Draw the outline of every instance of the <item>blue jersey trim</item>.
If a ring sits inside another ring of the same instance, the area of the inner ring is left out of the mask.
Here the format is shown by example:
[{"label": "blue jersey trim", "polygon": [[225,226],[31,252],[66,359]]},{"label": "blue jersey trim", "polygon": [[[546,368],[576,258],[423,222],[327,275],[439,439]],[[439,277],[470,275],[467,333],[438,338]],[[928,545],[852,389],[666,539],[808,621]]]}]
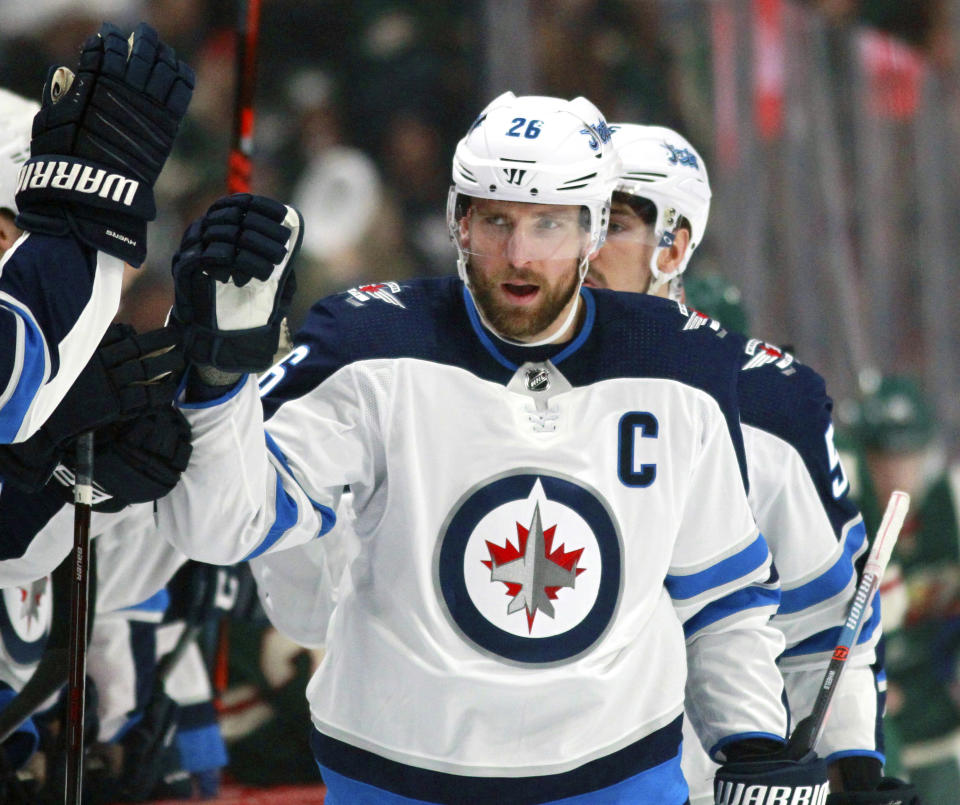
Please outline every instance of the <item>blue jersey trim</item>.
[{"label": "blue jersey trim", "polygon": [[[578,795],[545,801],[543,805],[633,805],[644,802],[656,802],[665,805],[680,805],[688,802],[689,790],[680,767],[680,753],[659,765],[613,785],[599,790]],[[414,799],[384,790],[339,774],[318,764],[324,781],[327,786],[326,805],[430,805],[437,800]]]},{"label": "blue jersey trim", "polygon": [[718,621],[745,610],[760,607],[769,606],[775,610],[779,601],[779,589],[759,586],[752,586],[737,591],[707,605],[684,623],[684,632],[687,639],[700,630]]},{"label": "blue jersey trim", "polygon": [[[831,652],[838,645],[840,636],[843,626],[838,626],[833,628],[820,632],[802,641],[783,653],[782,657],[791,657],[824,652]],[[858,646],[870,640],[880,623],[880,608],[875,597],[873,603],[873,610],[869,620],[864,625],[857,641]]]},{"label": "blue jersey trim", "polygon": [[783,590],[780,612],[784,614],[794,613],[822,602],[842,592],[855,575],[854,560],[865,544],[866,530],[862,520],[848,530],[842,553],[835,563],[824,573],[812,580],[797,587]]},{"label": "blue jersey trim", "polygon": [[[5,305],[14,317],[19,313],[24,325],[23,362],[19,376],[9,380],[16,383],[15,390],[0,410],[0,443],[9,443],[14,440],[33,401],[42,384],[46,367],[43,335],[29,316],[15,306]],[[5,345],[5,348],[11,347],[15,349],[15,345]]]},{"label": "blue jersey trim", "polygon": [[848,750],[836,752],[831,754],[825,758],[826,764],[831,764],[843,758],[850,757],[862,757],[873,758],[879,760],[881,764],[885,764],[885,754],[881,752],[863,749],[858,750]]},{"label": "blue jersey trim", "polygon": [[735,554],[724,559],[699,572],[682,575],[667,574],[664,584],[673,600],[683,600],[695,597],[711,589],[719,587],[741,578],[762,566],[769,558],[769,549],[762,535],[758,533],[756,539],[748,546]]},{"label": "blue jersey trim", "polygon": [[[668,805],[679,805],[686,801],[686,792],[671,799],[601,799],[600,793],[639,776],[668,789],[682,778],[679,771],[682,716],[678,716],[674,721],[627,747],[563,773],[528,777],[475,777],[439,772],[399,763],[326,736],[314,729],[310,738],[310,746],[330,787],[326,772],[331,771],[349,780],[358,796],[383,792],[394,798],[355,799],[346,794],[339,798],[332,787],[333,803],[389,805],[421,802],[420,797],[427,795],[432,803],[510,803],[514,805],[531,805],[555,802],[597,805],[604,803],[630,803],[640,801],[654,801]],[[592,798],[579,798],[592,793]]]},{"label": "blue jersey trim", "polygon": [[283,487],[279,474],[277,474],[275,495],[276,503],[275,519],[268,532],[260,544],[240,561],[247,561],[261,555],[276,543],[297,521],[298,509],[295,501]]},{"label": "blue jersey trim", "polygon": [[145,600],[137,604],[123,608],[126,610],[135,610],[161,613],[165,612],[170,602],[170,596],[167,589],[163,588]]},{"label": "blue jersey trim", "polygon": [[[336,523],[336,515],[333,509],[312,499],[308,494],[307,497],[313,508],[321,514],[321,529],[317,536],[321,536],[327,533],[333,528]],[[265,431],[266,444],[269,451],[280,463],[289,476],[296,482],[296,478],[288,464],[285,456],[279,446],[270,434]]]}]

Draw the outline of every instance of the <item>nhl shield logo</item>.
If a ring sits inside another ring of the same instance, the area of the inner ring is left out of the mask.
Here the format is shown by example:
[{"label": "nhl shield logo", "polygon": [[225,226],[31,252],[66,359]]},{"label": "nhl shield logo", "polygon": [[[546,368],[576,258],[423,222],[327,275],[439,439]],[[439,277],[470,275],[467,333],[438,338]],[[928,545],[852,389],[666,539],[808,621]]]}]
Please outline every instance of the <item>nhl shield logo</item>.
[{"label": "nhl shield logo", "polygon": [[526,386],[528,390],[536,392],[547,391],[550,386],[550,378],[549,373],[545,367],[535,367],[527,370],[526,375]]},{"label": "nhl shield logo", "polygon": [[574,479],[528,469],[490,479],[467,493],[453,508],[440,535],[434,563],[435,576],[442,605],[454,628],[481,651],[505,660],[524,664],[565,662],[576,658],[597,642],[611,623],[621,593],[622,543],[616,521],[600,494]]}]

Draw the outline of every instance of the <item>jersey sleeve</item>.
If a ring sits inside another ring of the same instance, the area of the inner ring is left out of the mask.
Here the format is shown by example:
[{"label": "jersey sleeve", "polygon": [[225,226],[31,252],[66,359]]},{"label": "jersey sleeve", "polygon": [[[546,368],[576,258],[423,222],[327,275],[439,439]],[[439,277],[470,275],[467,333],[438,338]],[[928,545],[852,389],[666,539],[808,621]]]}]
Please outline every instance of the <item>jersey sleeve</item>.
[{"label": "jersey sleeve", "polygon": [[72,238],[47,236],[25,233],[0,260],[0,362],[0,444],[23,441],[36,432],[60,402],[94,351],[118,309],[124,264],[118,259],[84,248]]},{"label": "jersey sleeve", "polygon": [[[793,723],[808,715],[858,583],[857,563],[866,553],[868,542],[862,517],[848,495],[849,485],[833,441],[832,404],[821,377],[806,366],[792,364],[786,374],[774,363],[741,372],[741,411],[750,482],[750,502],[760,527],[770,545],[781,581],[782,601],[773,623],[784,635],[786,647],[780,661]],[[880,755],[877,738],[882,712],[878,682],[870,668],[875,659],[874,647],[880,635],[880,609],[877,597],[847,663],[818,752],[829,758],[843,754]]]},{"label": "jersey sleeve", "polygon": [[[701,451],[683,513],[680,530],[665,584],[685,633],[688,659],[687,710],[702,745],[715,758],[722,758],[723,745],[742,738],[760,736],[782,739],[787,730],[786,713],[781,702],[782,682],[774,661],[783,648],[783,636],[768,623],[779,602],[779,588],[769,549],[750,512],[734,446],[724,417],[717,411],[701,440]],[[721,522],[715,515],[718,511],[725,512]]]},{"label": "jersey sleeve", "polygon": [[[229,564],[300,545],[328,532],[336,522],[335,512],[344,486],[371,482],[384,467],[375,457],[373,429],[377,418],[363,377],[339,345],[338,323],[328,308],[319,302],[299,336],[294,350],[264,378],[265,395],[261,406],[256,383],[251,378],[223,399],[200,404],[179,404],[193,429],[194,453],[177,489],[159,503],[167,515],[160,520],[162,533],[191,558],[218,564]],[[234,476],[225,483],[223,467],[234,467]]]}]

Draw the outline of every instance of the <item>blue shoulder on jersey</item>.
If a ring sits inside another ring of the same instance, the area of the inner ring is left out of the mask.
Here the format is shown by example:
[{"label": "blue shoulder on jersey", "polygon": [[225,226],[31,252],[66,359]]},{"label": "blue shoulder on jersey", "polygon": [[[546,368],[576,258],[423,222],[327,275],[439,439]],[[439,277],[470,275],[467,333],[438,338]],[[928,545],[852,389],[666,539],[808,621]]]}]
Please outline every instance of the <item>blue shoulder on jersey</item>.
[{"label": "blue shoulder on jersey", "polygon": [[858,516],[858,510],[848,496],[849,485],[833,441],[832,400],[827,393],[824,379],[814,370],[798,361],[791,355],[763,342],[732,333],[728,337],[741,345],[742,354],[738,385],[738,399],[742,422],[776,436],[792,446],[802,458],[835,533],[840,536],[845,525]]},{"label": "blue shoulder on jersey", "polygon": [[343,366],[364,359],[409,357],[461,367],[486,380],[506,385],[523,362],[551,360],[573,386],[583,386],[608,379],[624,377],[656,377],[676,380],[708,392],[718,403],[725,414],[744,477],[745,465],[736,404],[737,348],[709,328],[683,329],[688,317],[673,302],[649,296],[582,289],[586,311],[580,331],[570,342],[531,348],[510,344],[493,336],[480,322],[470,296],[459,279],[451,276],[363,286],[317,302],[295,340],[294,350],[262,380],[265,415],[269,418],[284,402],[306,394]]},{"label": "blue shoulder on jersey", "polygon": [[[0,269],[0,307],[5,307],[20,315],[22,310],[29,311],[49,348],[51,364],[49,378],[55,376],[58,370],[58,345],[74,326],[90,300],[96,267],[96,253],[80,244],[73,238],[31,234],[7,255]],[[0,363],[0,389],[6,385],[5,379],[10,377],[10,362],[15,351],[4,348]],[[5,346],[16,342],[4,339]]]}]

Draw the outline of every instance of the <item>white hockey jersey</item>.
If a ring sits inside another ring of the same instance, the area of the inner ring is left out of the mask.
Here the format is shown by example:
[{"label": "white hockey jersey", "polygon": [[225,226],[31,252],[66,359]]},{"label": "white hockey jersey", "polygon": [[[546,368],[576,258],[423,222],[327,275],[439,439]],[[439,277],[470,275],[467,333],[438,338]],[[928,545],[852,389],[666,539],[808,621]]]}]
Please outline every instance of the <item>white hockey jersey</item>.
[{"label": "white hockey jersey", "polygon": [[735,392],[739,351],[708,329],[682,331],[685,318],[673,303],[649,297],[582,291],[587,312],[581,331],[570,343],[529,349],[504,344],[484,329],[459,279],[447,278],[364,288],[317,303],[266,399],[266,450],[257,390],[251,380],[220,402],[182,406],[193,427],[194,453],[178,488],[160,502],[160,529],[185,553],[203,561],[228,563],[305,543],[328,530],[344,485],[352,489],[360,554],[351,564],[328,635],[327,654],[308,689],[319,762],[334,773],[414,798],[429,791],[434,801],[544,801],[640,778],[635,801],[683,803],[687,789],[679,774],[679,737],[686,676],[703,694],[691,713],[705,747],[721,752],[723,743],[746,733],[783,737],[786,727],[776,660],[784,638],[766,622],[780,600],[768,551],[748,508]]},{"label": "white hockey jersey", "polygon": [[[810,712],[858,582],[856,563],[869,547],[861,515],[848,496],[849,486],[833,442],[832,405],[822,377],[791,355],[763,342],[729,332],[725,337],[741,345],[741,369],[738,381],[738,398],[750,486],[749,499],[754,516],[771,549],[782,587],[781,606],[772,621],[784,634],[787,648],[779,661],[784,677],[793,726]],[[883,685],[870,665],[875,661],[874,647],[880,636],[880,606],[876,598],[834,698],[828,722],[816,751],[830,762],[839,756],[856,755],[884,758],[878,740],[881,728]],[[712,805],[714,765],[699,748],[687,726],[683,768],[691,787],[691,805]],[[705,319],[691,310],[689,322]],[[690,688],[687,695],[693,700],[699,693]]]}]

